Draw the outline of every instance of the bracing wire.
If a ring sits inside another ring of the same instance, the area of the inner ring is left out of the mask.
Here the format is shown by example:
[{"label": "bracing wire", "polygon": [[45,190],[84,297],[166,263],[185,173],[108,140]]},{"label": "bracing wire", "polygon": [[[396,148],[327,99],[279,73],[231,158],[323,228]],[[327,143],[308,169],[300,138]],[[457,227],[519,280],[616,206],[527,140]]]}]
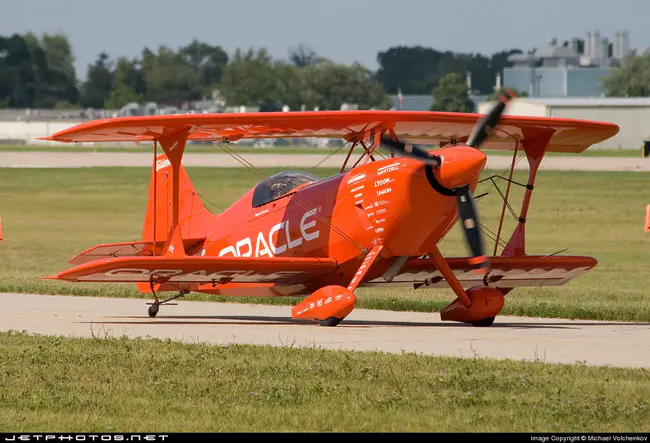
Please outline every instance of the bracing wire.
[{"label": "bracing wire", "polygon": [[[216,140],[215,144],[238,161],[245,167],[252,169],[264,180],[268,178],[265,174],[243,158],[242,156],[236,153],[231,149],[226,146],[227,145]],[[320,215],[316,213],[313,215],[316,217],[347,241],[365,253],[367,249],[355,241],[332,223]],[[303,209],[308,210],[309,208],[306,204],[298,199],[294,198],[291,200],[303,208]]]}]

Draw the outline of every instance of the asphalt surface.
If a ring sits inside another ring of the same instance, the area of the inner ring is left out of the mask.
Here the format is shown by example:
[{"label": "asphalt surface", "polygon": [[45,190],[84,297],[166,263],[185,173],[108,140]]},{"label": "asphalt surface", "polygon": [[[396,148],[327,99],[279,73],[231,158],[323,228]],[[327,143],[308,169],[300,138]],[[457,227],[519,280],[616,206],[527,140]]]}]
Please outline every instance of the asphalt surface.
[{"label": "asphalt surface", "polygon": [[439,314],[356,309],[337,327],[323,327],[307,322],[290,319],[290,306],[275,306],[189,301],[179,301],[177,306],[162,306],[156,318],[148,318],[146,300],[86,297],[13,294],[0,294],[0,331],[16,330],[48,335],[116,337],[120,336],[166,338],[192,343],[200,342],[219,344],[235,343],[280,346],[294,346],[396,353],[411,352],[429,355],[510,359],[564,363],[582,362],[589,365],[608,365],[622,367],[650,367],[650,324],[528,318],[500,316],[488,329],[452,322],[441,322]]},{"label": "asphalt surface", "polygon": [[[29,168],[113,167],[151,167],[153,154],[149,152],[135,153],[97,152],[11,152],[0,152],[0,167]],[[650,171],[650,158],[634,157],[603,157],[569,156],[549,156],[542,161],[541,169],[596,171]],[[337,154],[324,161],[326,154],[297,155],[293,154],[239,154],[256,167],[277,167],[312,168],[320,163],[320,167],[340,167],[344,163],[345,155]],[[184,166],[237,167],[244,166],[228,154],[189,153],[184,155],[183,162]],[[511,157],[493,155],[488,157],[486,169],[507,169],[511,163]],[[528,162],[524,159],[517,164],[517,169],[528,169]]]}]

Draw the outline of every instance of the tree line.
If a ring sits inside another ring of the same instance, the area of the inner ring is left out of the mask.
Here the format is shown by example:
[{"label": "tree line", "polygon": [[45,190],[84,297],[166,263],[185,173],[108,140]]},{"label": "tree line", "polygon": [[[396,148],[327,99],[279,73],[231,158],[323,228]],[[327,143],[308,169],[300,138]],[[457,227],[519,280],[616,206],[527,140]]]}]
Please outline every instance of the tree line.
[{"label": "tree line", "polygon": [[[71,44],[64,34],[22,35],[0,36],[0,108],[96,108],[117,109],[130,102],[155,102],[159,104],[178,106],[185,102],[211,96],[217,89],[227,104],[257,106],[263,111],[277,110],[286,104],[293,110],[302,108],[337,109],[344,103],[358,104],[361,109],[388,108],[391,104],[387,94],[434,94],[437,99],[433,109],[452,111],[471,110],[470,93],[465,82],[465,72],[472,72],[472,94],[493,94],[496,73],[509,66],[508,55],[523,52],[515,48],[490,55],[456,53],[417,46],[399,46],[377,53],[379,68],[375,73],[360,64],[344,65],[322,57],[305,45],[291,48],[285,60],[271,57],[265,48],[238,49],[230,56],[222,47],[195,40],[177,49],[162,46],[154,50],[145,47],[136,58],[112,57],[104,51],[87,67],[86,78],[82,83],[77,77],[74,67],[75,60]],[[604,83],[610,95],[633,96],[650,95],[650,56],[632,57]]]}]

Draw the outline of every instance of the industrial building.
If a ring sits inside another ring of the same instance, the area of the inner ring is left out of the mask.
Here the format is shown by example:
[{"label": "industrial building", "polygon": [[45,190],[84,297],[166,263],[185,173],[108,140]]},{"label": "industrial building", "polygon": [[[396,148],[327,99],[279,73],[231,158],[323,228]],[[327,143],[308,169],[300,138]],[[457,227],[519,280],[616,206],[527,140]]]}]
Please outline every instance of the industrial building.
[{"label": "industrial building", "polygon": [[[513,100],[506,111],[507,115],[567,118],[596,121],[610,122],[618,125],[621,129],[616,136],[590,148],[593,149],[627,149],[640,150],[645,140],[650,140],[650,98],[604,98],[592,99],[570,98],[518,98]],[[488,113],[495,102],[482,102],[478,106],[478,113]]]},{"label": "industrial building", "polygon": [[605,95],[603,79],[610,75],[614,68],[621,65],[628,56],[636,52],[630,48],[629,32],[625,30],[614,33],[612,40],[601,35],[600,31],[588,32],[584,38],[575,38],[560,44],[556,38],[550,39],[547,44],[527,54],[514,54],[508,59],[514,65],[504,69],[503,82],[505,86],[527,92],[530,97],[554,98],[565,97],[601,97]]}]

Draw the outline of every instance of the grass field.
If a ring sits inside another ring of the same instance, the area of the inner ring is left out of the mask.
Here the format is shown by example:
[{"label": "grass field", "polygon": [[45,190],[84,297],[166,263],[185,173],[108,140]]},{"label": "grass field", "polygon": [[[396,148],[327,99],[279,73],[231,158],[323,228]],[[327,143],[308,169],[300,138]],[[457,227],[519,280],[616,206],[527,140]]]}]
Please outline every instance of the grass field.
[{"label": "grass field", "polygon": [[[45,151],[54,152],[150,152],[150,146],[136,147],[132,145],[116,146],[97,145],[96,147],[84,146],[76,146],[60,143],[51,143],[53,144],[40,146],[0,145],[0,152],[18,151],[41,152]],[[338,148],[319,148],[307,146],[297,146],[257,148],[249,146],[243,146],[229,145],[240,154],[249,154],[254,153],[294,155],[299,154],[328,155]],[[590,157],[642,157],[640,148],[638,149],[590,149],[578,155]],[[189,144],[186,152],[193,153],[225,153],[220,147],[209,144]],[[487,155],[512,156],[512,151],[497,151],[487,150]],[[547,154],[553,156],[564,156],[577,154],[552,152]],[[343,148],[338,152],[344,155],[347,154],[347,149]],[[360,147],[358,152],[363,152]]]},{"label": "grass field", "polygon": [[123,338],[76,339],[57,337],[38,337],[15,333],[0,333],[0,431],[7,432],[278,432],[492,432],[650,432],[650,371],[646,369],[625,369],[477,359],[438,358],[411,354],[398,355],[236,345],[218,346]]},{"label": "grass field", "polygon": [[[643,232],[645,206],[650,200],[650,174],[637,172],[559,172],[541,171],[538,177],[527,224],[528,254],[550,254],[568,247],[567,254],[592,255],[600,261],[594,270],[562,287],[517,289],[507,296],[503,314],[550,317],[643,321],[650,321],[650,296],[646,290],[649,235]],[[5,238],[0,247],[0,291],[36,292],[54,294],[121,296],[140,296],[131,285],[103,285],[62,283],[38,279],[70,267],[66,262],[82,250],[99,243],[138,240],[141,232],[150,171],[145,168],[99,168],[95,169],[0,169],[0,210]],[[252,171],[238,169],[188,168],[189,174],[209,209],[225,208],[259,180]],[[362,290],[358,294],[360,307],[402,310],[437,311],[454,299],[450,290]],[[495,232],[502,200],[494,191],[479,200],[480,220]],[[447,256],[468,254],[459,227],[455,227],[440,247]],[[267,300],[229,299],[235,301],[289,304],[298,301],[292,297]],[[507,210],[503,236],[507,239],[515,224]],[[517,210],[522,196],[521,187],[512,190],[512,200]],[[214,297],[191,295],[187,299],[220,300]],[[312,172],[323,177],[334,170],[320,169]],[[514,179],[525,182],[525,173],[517,173]],[[476,195],[486,190],[488,186],[480,186]],[[267,176],[277,170],[263,170]],[[485,170],[484,177],[494,172]]]}]

